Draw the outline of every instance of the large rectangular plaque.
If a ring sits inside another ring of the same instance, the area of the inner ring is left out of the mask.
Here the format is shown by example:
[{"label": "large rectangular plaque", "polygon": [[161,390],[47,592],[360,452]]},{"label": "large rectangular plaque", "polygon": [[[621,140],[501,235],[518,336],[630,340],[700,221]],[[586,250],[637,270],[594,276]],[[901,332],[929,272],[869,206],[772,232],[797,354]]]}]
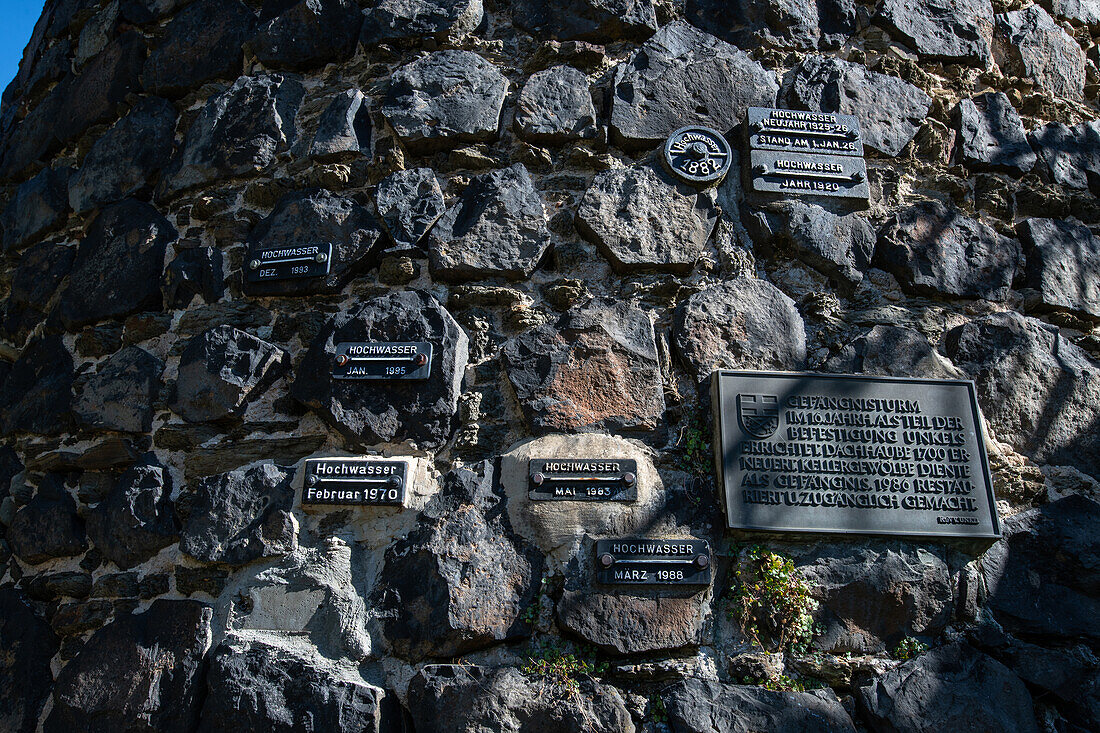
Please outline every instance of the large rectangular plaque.
[{"label": "large rectangular plaque", "polygon": [[748,111],[748,129],[750,149],[854,156],[863,157],[864,151],[858,118],[850,115],[750,107]]},{"label": "large rectangular plaque", "polygon": [[306,460],[305,465],[302,504],[327,505],[402,506],[405,500],[408,475],[408,461],[370,458],[323,458]]},{"label": "large rectangular plaque", "polygon": [[610,540],[597,540],[595,551],[598,583],[616,585],[709,585],[711,581],[711,555],[708,541],[696,539],[669,539],[626,538]]},{"label": "large rectangular plaque", "polygon": [[529,499],[540,501],[610,501],[631,502],[637,500],[637,465],[634,459],[572,459],[533,459],[529,461]]},{"label": "large rectangular plaque", "polygon": [[431,343],[421,342],[342,342],[337,344],[332,373],[334,378],[344,380],[422,380],[429,378],[433,351]]},{"label": "large rectangular plaque", "polygon": [[263,249],[250,249],[248,264],[245,269],[247,281],[253,283],[304,278],[323,277],[329,273],[332,260],[332,243],[319,243],[288,247],[282,247]]},{"label": "large rectangular plaque", "polygon": [[870,194],[866,164],[862,157],[782,152],[771,150],[752,150],[750,154],[750,170],[752,189],[758,192],[777,194],[791,194],[859,199],[866,200]]},{"label": "large rectangular plaque", "polygon": [[792,373],[716,371],[712,377],[716,461],[728,526],[738,530],[916,536],[991,541],[1001,536],[974,385],[967,381]]}]

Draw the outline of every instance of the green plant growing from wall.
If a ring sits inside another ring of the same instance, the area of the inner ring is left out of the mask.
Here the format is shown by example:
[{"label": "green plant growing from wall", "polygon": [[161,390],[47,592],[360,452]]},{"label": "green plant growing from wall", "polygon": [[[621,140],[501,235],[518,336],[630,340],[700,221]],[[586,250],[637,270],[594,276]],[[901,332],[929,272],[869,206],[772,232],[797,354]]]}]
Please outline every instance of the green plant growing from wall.
[{"label": "green plant growing from wall", "polygon": [[805,654],[816,632],[813,615],[819,604],[811,597],[809,585],[796,575],[793,560],[755,544],[747,550],[746,556],[735,572],[736,581],[732,588],[732,606],[729,613],[740,625],[745,634],[762,648],[770,648],[764,641],[770,641],[774,648],[799,654]]},{"label": "green plant growing from wall", "polygon": [[759,686],[772,691],[797,692],[804,692],[808,690],[820,689],[826,686],[823,681],[812,678],[791,677],[785,674],[781,674],[774,678],[768,679],[745,677],[741,681],[747,685]]},{"label": "green plant growing from wall", "polygon": [[713,458],[711,449],[710,434],[705,414],[700,410],[696,409],[691,413],[686,425],[681,432],[678,444],[680,451],[680,466],[681,470],[699,477],[709,476],[713,466]]},{"label": "green plant growing from wall", "polygon": [[582,646],[573,651],[554,641],[544,641],[536,644],[532,653],[521,668],[521,672],[531,678],[544,680],[557,689],[567,692],[578,691],[580,678],[589,676],[594,677],[604,676],[608,669],[608,663],[597,660],[595,648]]},{"label": "green plant growing from wall", "polygon": [[929,645],[911,637],[906,637],[895,647],[891,654],[896,660],[906,661],[922,654],[929,650]]}]

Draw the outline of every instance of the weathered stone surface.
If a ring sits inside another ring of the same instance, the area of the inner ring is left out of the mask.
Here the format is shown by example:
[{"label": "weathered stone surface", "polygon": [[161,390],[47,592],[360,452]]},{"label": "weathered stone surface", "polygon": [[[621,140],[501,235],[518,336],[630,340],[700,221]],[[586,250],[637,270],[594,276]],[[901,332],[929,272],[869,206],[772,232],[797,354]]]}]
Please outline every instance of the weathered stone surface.
[{"label": "weathered stone surface", "polygon": [[1004,301],[1007,297],[1018,268],[1022,263],[1022,252],[1018,242],[1001,235],[989,226],[965,216],[937,201],[925,201],[899,212],[890,220],[881,232],[875,256],[876,264],[894,274],[905,290],[919,294]]},{"label": "weathered stone surface", "polygon": [[989,38],[993,24],[993,9],[989,0],[921,0],[915,3],[902,0],[886,0],[880,8],[874,20],[889,32],[894,39],[904,42],[918,52],[923,60],[984,66],[990,55]]},{"label": "weathered stone surface", "polygon": [[169,22],[161,39],[145,64],[141,80],[145,89],[156,94],[178,96],[212,79],[233,79],[241,73],[243,61],[242,44],[256,32],[256,19],[254,13],[238,0],[198,0],[189,4]]},{"label": "weathered stone surface", "polygon": [[148,559],[180,537],[171,501],[172,481],[169,471],[151,454],[122,474],[108,495],[88,516],[87,523],[88,535],[99,551],[121,569],[126,570]]},{"label": "weathered stone surface", "polygon": [[212,247],[195,247],[180,250],[166,268],[161,287],[165,306],[169,308],[186,309],[193,301],[195,297],[201,297],[206,305],[214,304],[222,298],[225,290],[222,255],[221,251]]},{"label": "weathered stone surface", "polygon": [[498,135],[502,107],[509,83],[497,68],[480,56],[469,51],[447,50],[434,52],[396,70],[390,78],[390,83],[382,104],[382,112],[403,144],[415,154],[451,149],[472,143],[494,140]]},{"label": "weathered stone surface", "polygon": [[408,692],[409,705],[416,731],[427,733],[491,730],[504,730],[529,733],[632,733],[636,730],[622,698],[616,689],[589,678],[584,679],[576,693],[568,694],[544,680],[531,680],[514,668],[487,669],[479,666],[446,664],[423,666],[410,681]]},{"label": "weathered stone surface", "polygon": [[667,24],[627,60],[616,68],[612,91],[611,132],[613,142],[626,149],[651,148],[664,141],[671,132],[686,125],[697,124],[712,127],[724,133],[740,124],[749,106],[773,106],[779,89],[776,78],[742,51],[681,21]]},{"label": "weathered stone surface", "polygon": [[393,173],[379,182],[375,197],[378,214],[395,243],[402,246],[417,246],[437,220],[445,213],[446,207],[440,186],[431,168],[414,168]]},{"label": "weathered stone surface", "polygon": [[74,411],[80,421],[88,427],[125,432],[148,432],[151,428],[153,413],[153,403],[159,390],[160,376],[164,368],[164,363],[139,347],[131,346],[118,352],[100,365],[95,375],[85,383],[82,391],[74,402]]},{"label": "weathered stone surface", "polygon": [[68,283],[61,293],[56,312],[64,328],[73,329],[110,318],[122,318],[137,312],[160,310],[162,303],[160,284],[167,245],[176,239],[177,233],[168,220],[149,204],[131,199],[127,199],[102,210],[90,226],[78,249]]},{"label": "weathered stone surface", "polygon": [[[710,593],[694,588],[685,591],[635,592],[629,589],[607,592],[590,587],[588,581],[574,577],[585,573],[575,570],[566,580],[566,587],[556,607],[557,621],[564,630],[606,651],[617,654],[629,654],[673,650],[697,646],[703,642],[705,629],[710,619]],[[590,556],[594,554],[590,546],[582,551]]]},{"label": "weathered stone surface", "polygon": [[750,733],[754,731],[767,731],[771,733],[800,733],[811,730],[826,733],[854,733],[855,729],[848,714],[832,690],[820,690],[809,692],[789,692],[773,691],[757,686],[730,685],[702,679],[685,679],[661,693],[673,731],[691,731],[695,733]]},{"label": "weathered stone surface", "polygon": [[54,706],[45,723],[44,732],[65,733],[75,730],[103,733],[111,731],[147,729],[170,733],[192,731],[197,722],[202,693],[203,657],[211,642],[211,609],[195,600],[157,600],[143,613],[121,616],[92,635],[80,652],[59,674],[54,694]]},{"label": "weathered stone surface", "polygon": [[857,4],[852,0],[785,0],[763,3],[752,0],[686,0],[685,16],[687,20],[704,31],[745,49],[762,45],[806,49],[831,49],[839,46],[858,30]]},{"label": "weathered stone surface", "polygon": [[1038,154],[1038,163],[1036,169],[1044,179],[1068,188],[1082,190],[1091,189],[1100,191],[1100,122],[1081,122],[1073,128],[1057,122],[1052,122],[1031,132],[1027,138]]},{"label": "weathered stone surface", "polygon": [[976,711],[980,711],[983,729],[995,733],[1038,733],[1031,696],[1022,682],[1000,663],[963,643],[954,643],[928,652],[858,688],[858,700],[862,711],[876,731],[902,730],[923,733],[971,730]]},{"label": "weathered stone surface", "polygon": [[518,0],[513,4],[512,19],[514,24],[541,39],[606,41],[625,38],[640,40],[652,34],[658,27],[653,0],[567,0],[563,2],[548,0]]},{"label": "weathered stone surface", "polygon": [[289,368],[289,355],[282,349],[231,326],[216,326],[194,337],[189,341],[180,358],[175,398],[170,405],[173,411],[190,422],[218,420],[237,415]]},{"label": "weathered stone surface", "polygon": [[3,231],[4,251],[10,251],[22,249],[65,223],[69,211],[67,191],[70,169],[66,168],[51,169],[47,168],[30,180],[20,185],[0,216],[0,225]]},{"label": "weathered stone surface", "polygon": [[481,26],[484,19],[483,0],[382,0],[366,12],[359,41],[368,48],[380,42],[422,38],[430,35],[441,41],[457,41]]},{"label": "weathered stone surface", "polygon": [[[450,436],[468,356],[468,338],[450,314],[429,294],[417,290],[390,293],[367,302],[355,310],[336,315],[322,327],[304,356],[291,391],[293,397],[316,411],[323,420],[353,444],[370,444],[411,439],[423,447],[434,448],[444,444]],[[336,344],[347,341],[430,342],[434,346],[429,380],[425,382],[349,381],[332,379],[332,360]]]},{"label": "weathered stone surface", "polygon": [[391,652],[414,663],[429,658],[447,658],[529,635],[531,629],[519,616],[534,601],[543,572],[543,559],[539,552],[514,536],[503,516],[505,500],[493,491],[493,471],[489,462],[482,464],[480,475],[468,469],[458,469],[443,477],[441,492],[422,513],[418,528],[387,551],[373,602]]},{"label": "weathered stone surface", "polygon": [[1027,265],[1027,286],[1037,290],[1045,306],[1066,310],[1100,319],[1100,240],[1086,227],[1063,220],[1033,218],[1022,221],[1016,228],[1024,247]]},{"label": "weathered stone surface", "polygon": [[998,622],[1010,632],[1073,640],[1083,638],[1093,641],[1100,639],[1100,632],[1095,623],[1100,605],[1095,589],[1100,581],[1100,541],[1095,532],[1096,521],[1100,521],[1100,503],[1078,495],[1070,496],[1015,515],[1005,521],[1003,527],[1004,538],[990,549],[982,559],[981,568],[989,595],[988,604]]},{"label": "weathered stone surface", "polygon": [[643,431],[655,429],[665,409],[663,390],[652,322],[644,312],[624,302],[598,300],[569,310],[553,326],[545,325],[516,337],[505,345],[502,353],[508,376],[532,432]]},{"label": "weathered stone surface", "polygon": [[294,497],[293,472],[272,464],[267,463],[200,479],[189,485],[176,501],[176,509],[182,526],[180,548],[186,554],[201,561],[243,565],[260,558],[281,555],[295,550],[297,546],[297,522],[290,513]]},{"label": "weathered stone surface", "polygon": [[17,590],[7,587],[0,589],[0,647],[6,651],[0,662],[0,727],[13,733],[33,733],[37,728],[38,717],[53,684],[50,661],[58,651],[59,641],[47,623],[36,616]]},{"label": "weathered stone surface", "polygon": [[806,339],[804,322],[793,301],[771,283],[753,278],[741,277],[694,294],[678,307],[674,316],[673,341],[680,357],[697,380],[707,378],[715,368],[796,371],[804,367],[806,358]]},{"label": "weathered stone surface", "polygon": [[305,69],[316,67],[331,62],[346,60],[354,53],[364,15],[355,0],[302,0],[295,4],[281,3],[286,9],[262,26],[254,38],[248,42],[248,46],[258,59],[270,68]]},{"label": "weathered stone surface", "polygon": [[355,276],[374,263],[373,252],[382,232],[378,222],[365,207],[350,198],[337,195],[323,189],[317,189],[290,193],[280,199],[270,215],[260,222],[249,237],[249,245],[262,248],[297,247],[306,244],[332,243],[332,258],[327,276],[262,282],[245,282],[245,292],[256,295],[295,295],[338,292]]},{"label": "weathered stone surface", "polygon": [[577,209],[575,223],[579,232],[596,245],[618,271],[656,270],[688,274],[701,254],[717,222],[719,213],[713,188],[701,191],[675,180],[655,163],[605,171],[596,175]]},{"label": "weathered stone surface", "polygon": [[1082,350],[1059,335],[1056,329],[1036,320],[1008,312],[979,318],[949,331],[944,344],[944,353],[975,380],[982,411],[994,437],[1011,445],[1040,464],[1050,463],[1073,466],[1095,477],[1100,477],[1100,436],[1093,428],[1100,419],[1100,372]]},{"label": "weathered stone surface", "polygon": [[46,318],[46,310],[49,301],[60,282],[69,274],[76,254],[76,248],[52,242],[46,242],[29,248],[22,256],[13,272],[9,296],[5,302],[0,328],[0,333],[13,342],[20,344],[34,328]]},{"label": "weathered stone surface", "polygon": [[33,498],[17,511],[8,529],[7,538],[13,553],[26,563],[36,565],[51,559],[79,555],[88,548],[85,536],[84,523],[78,515],[75,500],[54,477],[45,477]]},{"label": "weathered stone surface", "polygon": [[1058,96],[1074,99],[1082,99],[1085,80],[1085,54],[1076,40],[1064,30],[1038,5],[1030,5],[1023,9],[996,16],[995,43],[994,48],[998,63],[1003,72],[1031,80],[1037,86]]},{"label": "weathered stone surface", "polygon": [[0,433],[5,437],[18,432],[49,435],[63,432],[71,423],[70,411],[74,374],[73,361],[60,336],[46,336],[32,340],[12,366],[9,374],[0,383]]},{"label": "weathered stone surface", "polygon": [[1092,27],[1100,26],[1100,3],[1095,0],[1045,0],[1042,5],[1056,17],[1068,19]]},{"label": "weathered stone surface", "polygon": [[876,375],[941,379],[964,379],[964,374],[939,353],[923,334],[908,327],[877,325],[844,347],[824,364],[823,371],[834,373],[859,373]]},{"label": "weathered stone surface", "polygon": [[296,117],[304,92],[301,82],[294,77],[277,73],[240,78],[227,90],[208,101],[188,131],[180,151],[158,186],[158,196],[171,197],[185,190],[224,178],[253,175],[270,167],[279,155],[288,150],[297,139]]},{"label": "weathered stone surface", "polygon": [[960,102],[955,112],[959,129],[960,159],[969,169],[977,171],[998,171],[1015,174],[1024,174],[1035,165],[1036,156],[1028,142],[1020,117],[1005,94],[989,92]]},{"label": "weathered stone surface", "polygon": [[495,170],[473,179],[456,202],[438,221],[429,235],[429,264],[433,276],[444,281],[461,281],[496,276],[519,279],[530,276],[550,245],[550,233],[544,204],[525,167],[518,163],[506,169]]},{"label": "weathered stone surface", "polygon": [[776,248],[788,249],[797,257],[823,274],[850,288],[860,284],[869,265],[874,251],[876,235],[873,227],[867,219],[857,214],[839,216],[817,205],[795,200],[779,202],[769,209],[752,212],[743,211],[742,218],[756,247],[761,253],[768,254]]},{"label": "weathered stone surface", "polygon": [[229,637],[212,652],[199,731],[225,731],[260,730],[286,732],[304,730],[379,731],[383,691],[336,668],[325,658],[275,641]]},{"label": "weathered stone surface", "polygon": [[586,75],[571,66],[556,66],[549,69],[532,74],[525,83],[516,102],[514,123],[517,135],[532,142],[540,144],[561,144],[572,140],[597,138],[599,134],[596,113]]},{"label": "weathered stone surface", "polygon": [[865,146],[886,156],[897,156],[917,133],[931,106],[931,98],[918,88],[897,78],[870,71],[863,65],[823,56],[810,56],[784,78],[786,104],[789,108],[854,115],[858,118]]},{"label": "weathered stone surface", "polygon": [[34,577],[26,587],[27,597],[42,601],[52,601],[63,597],[76,598],[86,598],[90,593],[92,586],[92,577],[87,573],[72,571],[62,571],[55,573],[46,573]]},{"label": "weathered stone surface", "polygon": [[335,95],[318,122],[318,128],[310,148],[310,155],[319,156],[337,156],[346,153],[370,155],[372,148],[372,128],[367,99],[359,89],[348,89]]}]

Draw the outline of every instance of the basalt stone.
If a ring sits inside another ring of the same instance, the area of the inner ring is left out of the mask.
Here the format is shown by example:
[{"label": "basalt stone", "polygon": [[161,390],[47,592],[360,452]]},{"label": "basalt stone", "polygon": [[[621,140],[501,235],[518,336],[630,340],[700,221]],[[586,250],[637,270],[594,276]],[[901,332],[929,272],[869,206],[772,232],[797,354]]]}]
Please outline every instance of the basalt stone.
[{"label": "basalt stone", "polygon": [[74,403],[74,412],[83,425],[93,428],[126,432],[144,433],[151,429],[154,403],[159,390],[160,376],[164,368],[163,362],[139,347],[131,346],[118,352],[100,365],[95,375],[85,383],[83,390]]},{"label": "basalt stone", "polygon": [[53,573],[47,573],[33,577],[26,587],[27,595],[34,600],[45,601],[51,601],[66,597],[79,599],[88,597],[92,586],[92,577],[85,572],[67,571]]},{"label": "basalt stone", "polygon": [[463,281],[499,276],[511,279],[520,279],[530,276],[550,245],[548,219],[541,197],[525,167],[519,163],[505,169],[495,170],[474,178],[447,212],[438,220],[429,236],[429,262],[432,276],[443,281]]},{"label": "basalt stone", "polygon": [[196,480],[183,491],[175,502],[181,525],[180,550],[199,561],[240,566],[261,558],[282,555],[295,550],[297,546],[297,522],[290,513],[294,498],[293,471],[268,463]]},{"label": "basalt stone", "polygon": [[1039,464],[1070,465],[1100,479],[1100,436],[1093,428],[1100,419],[1100,371],[1083,350],[1065,339],[1055,329],[1037,320],[1007,312],[981,317],[949,331],[944,344],[945,355],[975,380],[982,412],[996,439],[1010,444]]},{"label": "basalt stone", "polygon": [[38,617],[17,590],[11,587],[0,588],[0,647],[6,651],[0,659],[0,728],[15,733],[32,733],[36,730],[39,715],[54,682],[49,663],[59,649],[59,640],[46,622]]},{"label": "basalt stone", "polygon": [[494,493],[492,464],[482,463],[480,475],[468,469],[458,469],[443,477],[440,493],[423,513],[415,530],[388,550],[372,602],[392,653],[412,662],[433,658],[450,658],[505,641],[513,641],[530,635],[530,628],[520,616],[535,599],[544,568],[542,555],[513,534],[505,519],[503,498]]},{"label": "basalt stone", "polygon": [[151,454],[123,473],[105,499],[88,515],[87,524],[89,537],[102,554],[123,570],[131,568],[154,556],[159,550],[177,541],[179,532],[171,501],[172,481],[169,471]]},{"label": "basalt stone", "polygon": [[715,368],[796,371],[804,367],[806,359],[806,338],[804,322],[794,302],[771,283],[753,278],[740,277],[694,294],[680,305],[675,312],[672,339],[680,358],[697,379],[705,379]]},{"label": "basalt stone", "polygon": [[810,56],[784,78],[784,96],[787,106],[793,109],[855,115],[859,121],[865,146],[886,156],[897,156],[913,138],[919,130],[931,107],[931,98],[918,88],[895,77],[869,71],[865,66],[831,57]]},{"label": "basalt stone", "polygon": [[78,68],[82,66],[92,57],[104,49],[110,38],[117,33],[119,25],[119,4],[113,3],[108,3],[85,22],[78,35],[73,60],[74,66]]},{"label": "basalt stone", "polygon": [[1038,291],[1044,305],[1051,308],[1064,309],[1096,319],[1100,318],[1100,240],[1086,227],[1063,220],[1033,218],[1022,221],[1017,227],[1017,232],[1024,245],[1027,263],[1027,285]]},{"label": "basalt stone", "polygon": [[120,17],[130,23],[137,24],[147,24],[165,17],[188,2],[190,0],[120,0]]},{"label": "basalt stone", "polygon": [[681,21],[675,21],[666,25],[616,69],[612,89],[611,134],[614,142],[625,149],[632,150],[655,147],[676,129],[688,125],[705,125],[725,133],[740,124],[749,106],[773,106],[779,89],[776,77],[742,51]]},{"label": "basalt stone", "polygon": [[147,203],[129,199],[102,210],[90,226],[79,246],[68,282],[61,294],[56,311],[62,325],[71,330],[106,319],[120,319],[137,312],[161,310],[162,302],[160,285],[167,245],[177,238],[177,232],[163,215]]},{"label": "basalt stone", "polygon": [[189,129],[179,152],[158,187],[158,196],[171,197],[183,191],[224,178],[250,176],[268,169],[280,155],[289,150],[297,138],[296,116],[304,94],[304,88],[297,78],[279,73],[240,78],[228,89],[207,102]]},{"label": "basalt stone", "polygon": [[508,667],[491,669],[466,664],[460,665],[443,664],[422,666],[410,682],[408,690],[409,708],[417,732],[442,733],[449,731],[509,730],[549,733],[633,733],[636,729],[622,697],[615,688],[586,677],[580,681],[578,690],[571,694],[547,681],[527,677],[517,669]]},{"label": "basalt stone", "polygon": [[480,27],[484,19],[483,0],[381,0],[378,4],[366,11],[360,35],[361,44],[368,48],[380,42],[416,39],[431,36],[438,41],[457,41]]},{"label": "basalt stone", "polygon": [[824,364],[823,371],[833,373],[858,373],[875,375],[943,379],[960,379],[966,376],[940,354],[923,334],[908,327],[877,325],[844,347]]},{"label": "basalt stone", "polygon": [[480,56],[469,51],[447,50],[432,53],[400,68],[392,74],[382,105],[382,112],[402,143],[414,154],[422,154],[496,139],[500,125],[501,112],[509,82],[497,68]]},{"label": "basalt stone", "polygon": [[976,714],[980,716],[982,729],[991,733],[1038,733],[1031,695],[1021,680],[999,662],[965,644],[954,643],[933,650],[915,658],[858,688],[858,703],[873,730],[882,732],[903,730],[915,733],[935,733],[972,730]]},{"label": "basalt stone", "polygon": [[853,288],[863,281],[865,271],[869,268],[875,245],[876,233],[869,221],[859,214],[837,215],[817,205],[795,200],[779,202],[771,208],[752,212],[744,211],[742,218],[756,248],[763,254],[769,254],[777,248],[788,250],[810,266],[848,288]]},{"label": "basalt stone", "polygon": [[554,325],[544,325],[522,334],[505,344],[502,353],[509,381],[520,403],[529,426],[534,433],[604,431],[647,431],[655,428],[665,409],[663,387],[652,322],[646,313],[625,302],[597,300],[565,312]]},{"label": "basalt stone", "polygon": [[875,259],[877,265],[895,275],[904,289],[915,294],[1002,301],[1007,298],[1017,271],[1023,261],[1019,243],[996,232],[992,227],[965,216],[937,201],[925,201],[896,213],[880,233]]},{"label": "basalt stone", "polygon": [[198,730],[211,733],[256,730],[284,732],[307,730],[357,731],[377,731],[381,730],[383,690],[346,674],[321,657],[259,639],[229,637],[213,651],[207,676],[207,689]]},{"label": "basalt stone", "polygon": [[171,409],[189,422],[219,420],[240,414],[251,400],[259,396],[289,368],[289,355],[282,349],[231,326],[215,326],[194,337],[189,341],[180,358],[175,398],[171,404]]},{"label": "basalt stone", "polygon": [[1083,95],[1085,79],[1085,53],[1076,40],[1063,29],[1039,5],[1031,5],[1023,9],[996,16],[995,47],[999,65],[1004,73],[1031,80],[1039,87],[1057,96],[1080,100]]},{"label": "basalt stone", "polygon": [[221,250],[211,247],[194,247],[180,250],[166,268],[161,288],[166,307],[178,309],[187,309],[196,297],[201,297],[205,305],[211,305],[221,300],[225,290],[222,255]]},{"label": "basalt stone", "polygon": [[310,156],[339,156],[346,153],[370,155],[372,148],[372,129],[367,98],[357,89],[349,89],[334,96],[318,123],[318,128],[310,148]]},{"label": "basalt stone", "polygon": [[1004,664],[1028,685],[1053,695],[1069,721],[1085,730],[1095,729],[1100,722],[1100,661],[1085,644],[1067,649],[1050,649],[1012,639],[1005,646],[989,651],[991,655]]},{"label": "basalt stone", "polygon": [[1056,17],[1070,20],[1094,28],[1100,26],[1100,3],[1096,0],[1045,0],[1042,5]]},{"label": "basalt stone", "polygon": [[1070,127],[1058,122],[1052,122],[1031,132],[1027,138],[1039,156],[1036,170],[1044,179],[1070,189],[1100,191],[1100,122],[1090,121]]},{"label": "basalt stone", "polygon": [[54,477],[46,477],[31,500],[22,506],[15,514],[6,534],[13,553],[25,562],[34,565],[56,558],[80,555],[87,549],[83,519],[78,516],[75,502],[72,497]]},{"label": "basalt stone", "polygon": [[364,15],[355,0],[302,0],[288,8],[262,26],[248,46],[258,59],[270,68],[307,69],[347,59],[355,52]]},{"label": "basalt stone", "polygon": [[1006,95],[1000,92],[990,92],[960,102],[955,112],[959,133],[959,152],[961,161],[969,168],[976,171],[997,171],[1020,175],[1030,170],[1035,164],[1036,156],[1028,142],[1020,117]]},{"label": "basalt stone", "polygon": [[174,142],[174,133],[177,117],[175,109],[167,100],[155,97],[142,99],[130,112],[95,142],[85,157],[79,170],[69,182],[68,201],[74,212],[82,213],[101,205],[115,202],[143,191],[151,185],[156,176],[169,162]]},{"label": "basalt stone", "polygon": [[687,591],[653,594],[626,592],[605,593],[590,588],[585,581],[568,581],[556,608],[557,622],[564,630],[605,651],[616,654],[635,654],[691,648],[703,644],[705,631],[710,620],[710,595],[694,588]]},{"label": "basalt stone", "polygon": [[1003,539],[991,548],[981,560],[981,571],[988,589],[988,605],[998,622],[1009,632],[1071,641],[1080,637],[1094,642],[1100,638],[1100,631],[1094,622],[1100,612],[1100,599],[1094,591],[1100,582],[1100,541],[1094,529],[1100,518],[1100,503],[1080,495],[1071,495],[1051,503],[1016,514],[1003,522]]},{"label": "basalt stone", "polygon": [[71,171],[67,168],[52,169],[47,168],[30,180],[20,185],[0,216],[0,225],[3,231],[4,250],[9,252],[22,249],[65,223],[69,210],[67,187]]},{"label": "basalt stone", "polygon": [[685,16],[687,20],[704,31],[742,48],[752,48],[762,45],[784,48],[792,47],[805,50],[837,48],[858,30],[857,4],[852,0],[778,0],[762,3],[751,0],[686,0]]},{"label": "basalt stone", "polygon": [[902,0],[885,0],[873,21],[886,29],[895,40],[901,41],[916,50],[923,60],[965,64],[983,67],[990,56],[989,38],[993,24],[993,8],[989,0],[921,0],[915,3]]},{"label": "basalt stone", "polygon": [[653,270],[687,274],[698,260],[718,221],[719,213],[713,188],[701,191],[674,179],[657,165],[652,163],[605,171],[596,175],[576,211],[575,222],[578,232],[596,245],[617,271],[630,272]]},{"label": "basalt stone", "polygon": [[167,733],[183,733],[195,729],[203,695],[204,655],[211,642],[211,608],[195,601],[158,599],[143,613],[121,616],[93,634],[74,659],[64,667],[58,677],[54,693],[54,706],[42,729],[48,733],[64,733],[75,730],[97,733],[125,730],[155,730]]},{"label": "basalt stone", "polygon": [[531,33],[540,39],[571,40],[588,40],[602,43],[620,39],[641,40],[651,35],[658,28],[653,0],[567,0],[561,3],[550,0],[518,0],[513,4],[512,21],[516,26]]},{"label": "basalt stone", "polygon": [[[468,338],[456,321],[431,295],[420,291],[392,292],[366,302],[353,311],[337,314],[322,327],[304,356],[291,389],[292,396],[317,412],[322,419],[353,444],[370,444],[410,439],[427,448],[438,448],[450,437],[468,357]],[[333,356],[337,343],[351,341],[428,342],[434,344],[429,379],[424,382],[402,381],[350,381],[332,379]]]},{"label": "basalt stone", "polygon": [[238,0],[198,0],[189,4],[169,22],[160,41],[146,62],[142,77],[143,86],[150,92],[170,96],[180,96],[208,81],[215,79],[233,79],[241,73],[243,61],[242,44],[256,32],[256,19],[254,13]]},{"label": "basalt stone", "polygon": [[797,573],[809,583],[812,595],[820,602],[815,621],[825,629],[813,639],[817,648],[834,653],[878,653],[894,649],[906,636],[931,641],[938,637],[952,617],[952,578],[942,550],[895,542],[873,547],[857,547],[846,545],[827,545],[796,559]]},{"label": "basalt stone", "polygon": [[418,245],[435,223],[447,210],[440,186],[431,168],[415,168],[395,172],[379,182],[375,196],[378,214],[396,245],[410,247]]},{"label": "basalt stone", "polygon": [[44,435],[59,434],[71,424],[70,412],[74,374],[73,360],[59,335],[37,338],[27,345],[7,376],[0,384],[0,434],[7,436],[21,432]]},{"label": "basalt stone", "polygon": [[7,338],[20,344],[34,328],[46,318],[46,309],[50,299],[60,283],[69,273],[76,255],[76,248],[52,242],[47,242],[29,248],[22,256],[12,275],[11,290],[5,303],[0,330]]},{"label": "basalt stone", "polygon": [[661,693],[672,731],[692,731],[698,733],[748,733],[752,731],[767,731],[771,733],[802,733],[810,730],[825,733],[854,733],[855,729],[851,719],[835,693],[830,689],[801,692],[772,691],[758,686],[733,685],[702,679],[684,679]]},{"label": "basalt stone", "polygon": [[596,112],[592,99],[587,78],[581,71],[569,66],[556,66],[531,75],[523,86],[516,103],[514,122],[517,135],[534,143],[555,145],[579,139],[593,139],[599,136]]},{"label": "basalt stone", "polygon": [[4,445],[0,447],[0,501],[9,496],[11,482],[13,478],[24,470],[24,466],[17,453],[10,446]]},{"label": "basalt stone", "polygon": [[297,247],[302,245],[327,243],[333,245],[328,275],[321,277],[261,282],[245,282],[245,293],[259,295],[292,295],[339,292],[352,278],[376,262],[371,254],[382,235],[381,226],[370,212],[354,200],[320,189],[289,193],[279,200],[271,214],[259,223],[249,237],[250,246],[263,249]]}]

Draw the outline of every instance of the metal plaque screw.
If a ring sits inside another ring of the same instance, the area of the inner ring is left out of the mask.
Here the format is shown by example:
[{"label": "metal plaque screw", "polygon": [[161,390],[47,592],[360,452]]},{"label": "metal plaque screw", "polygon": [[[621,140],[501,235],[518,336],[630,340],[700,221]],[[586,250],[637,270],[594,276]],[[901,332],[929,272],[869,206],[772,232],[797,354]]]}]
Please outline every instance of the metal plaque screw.
[{"label": "metal plaque screw", "polygon": [[627,472],[623,476],[623,480],[626,486],[633,486],[636,482],[636,477],[634,473]]},{"label": "metal plaque screw", "polygon": [[323,263],[327,261],[328,257],[327,253],[320,252],[315,256],[315,260],[319,263]]},{"label": "metal plaque screw", "polygon": [[249,267],[252,271],[260,268],[261,262],[257,259],[250,260]]},{"label": "metal plaque screw", "polygon": [[387,487],[396,489],[401,487],[401,480],[396,476],[394,476],[389,478],[386,484]]},{"label": "metal plaque screw", "polygon": [[610,553],[605,553],[599,556],[599,561],[600,565],[604,568],[609,568],[615,563],[615,559]]},{"label": "metal plaque screw", "polygon": [[542,485],[545,481],[545,475],[542,473],[535,473],[532,477],[532,482],[537,486]]},{"label": "metal plaque screw", "polygon": [[349,357],[345,354],[340,354],[335,357],[335,361],[337,366],[345,366],[349,361]]},{"label": "metal plaque screw", "polygon": [[318,476],[314,475],[310,475],[308,481],[308,485],[312,486],[316,485],[319,481],[319,480]]},{"label": "metal plaque screw", "polygon": [[708,568],[710,560],[708,556],[704,555],[699,555],[695,558],[694,563],[698,568],[703,569]]},{"label": "metal plaque screw", "polygon": [[414,364],[419,367],[427,364],[428,359],[426,354],[418,353],[414,359]]}]

